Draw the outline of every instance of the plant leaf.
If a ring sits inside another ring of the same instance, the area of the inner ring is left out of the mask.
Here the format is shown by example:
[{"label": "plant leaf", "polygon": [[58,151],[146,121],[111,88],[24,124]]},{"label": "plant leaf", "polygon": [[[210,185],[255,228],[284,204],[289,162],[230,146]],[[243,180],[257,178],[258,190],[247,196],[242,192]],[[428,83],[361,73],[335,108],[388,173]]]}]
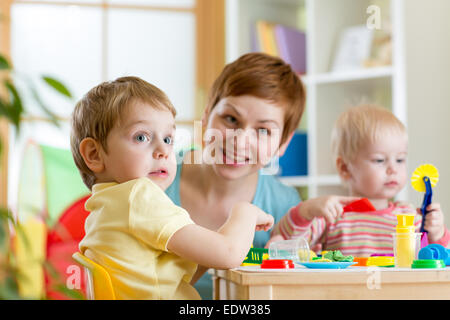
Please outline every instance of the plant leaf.
[{"label": "plant leaf", "polygon": [[67,285],[60,285],[62,284],[53,286],[54,290],[55,290],[67,297],[73,300],[85,300],[84,295],[79,291],[75,289],[70,289],[65,286]]},{"label": "plant leaf", "polygon": [[6,82],[5,80],[5,85],[11,95],[11,106],[14,114],[17,119],[18,122],[24,110],[22,100],[15,86],[12,82],[7,80]]},{"label": "plant leaf", "polygon": [[35,100],[39,105],[44,112],[46,113],[49,118],[49,119],[55,126],[60,127],[60,124],[58,119],[56,115],[49,109],[47,107],[40,97],[37,91],[32,85],[30,82],[29,87],[29,89],[31,92]]},{"label": "plant leaf", "polygon": [[10,113],[10,107],[8,102],[4,100],[0,97],[0,117],[3,116],[7,118],[12,122],[11,116]]},{"label": "plant leaf", "polygon": [[7,59],[2,55],[0,53],[0,70],[11,70],[11,66]]},{"label": "plant leaf", "polygon": [[19,132],[20,126],[20,119],[22,115],[24,110],[21,98],[16,88],[13,83],[9,80],[5,80],[4,85],[9,93],[9,102],[6,106],[8,117],[17,129],[17,132]]},{"label": "plant leaf", "polygon": [[72,94],[70,92],[66,87],[66,86],[59,81],[51,77],[47,76],[42,76],[42,79],[50,86],[63,95],[67,97],[72,98]]}]

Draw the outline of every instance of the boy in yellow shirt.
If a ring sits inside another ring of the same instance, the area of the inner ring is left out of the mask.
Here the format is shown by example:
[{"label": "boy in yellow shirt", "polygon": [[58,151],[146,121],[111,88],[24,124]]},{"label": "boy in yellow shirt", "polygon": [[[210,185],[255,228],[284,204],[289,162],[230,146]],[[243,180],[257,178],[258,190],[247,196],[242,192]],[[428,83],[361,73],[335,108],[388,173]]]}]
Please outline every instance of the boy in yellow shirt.
[{"label": "boy in yellow shirt", "polygon": [[71,149],[76,164],[85,183],[92,191],[92,195],[86,203],[86,208],[90,213],[85,224],[86,234],[79,246],[82,253],[104,267],[110,274],[116,297],[120,299],[200,299],[199,295],[190,283],[199,264],[210,267],[226,269],[236,267],[242,262],[250,247],[255,230],[269,230],[274,218],[249,203],[241,202],[235,204],[227,221],[217,232],[196,225],[185,210],[173,204],[164,192],[174,179],[176,172],[176,162],[173,150],[173,139],[175,132],[175,109],[165,94],[154,86],[136,77],[123,77],[111,82],[105,82],[90,90],[77,104],[72,115]]}]

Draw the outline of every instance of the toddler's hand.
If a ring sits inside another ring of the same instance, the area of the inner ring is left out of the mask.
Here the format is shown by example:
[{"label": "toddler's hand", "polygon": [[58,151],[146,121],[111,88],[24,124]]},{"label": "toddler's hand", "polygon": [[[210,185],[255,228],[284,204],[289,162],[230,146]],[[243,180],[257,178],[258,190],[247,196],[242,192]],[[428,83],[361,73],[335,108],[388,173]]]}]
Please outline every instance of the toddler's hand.
[{"label": "toddler's hand", "polygon": [[[428,238],[431,243],[437,242],[438,240],[442,238],[445,232],[444,217],[439,203],[432,203],[426,208],[427,212],[425,219],[424,228],[428,233]],[[417,213],[421,214],[420,208],[417,208]]]},{"label": "toddler's hand", "polygon": [[282,237],[284,236],[279,235],[276,235],[272,236],[266,244],[264,248],[269,248],[269,245],[273,242],[281,241],[286,240]]},{"label": "toddler's hand", "polygon": [[331,223],[335,222],[338,217],[343,213],[344,206],[350,203],[359,199],[361,199],[357,197],[341,196],[324,196],[307,200],[302,203],[299,209],[300,213],[305,219],[310,220],[316,217],[324,217],[327,222]]}]

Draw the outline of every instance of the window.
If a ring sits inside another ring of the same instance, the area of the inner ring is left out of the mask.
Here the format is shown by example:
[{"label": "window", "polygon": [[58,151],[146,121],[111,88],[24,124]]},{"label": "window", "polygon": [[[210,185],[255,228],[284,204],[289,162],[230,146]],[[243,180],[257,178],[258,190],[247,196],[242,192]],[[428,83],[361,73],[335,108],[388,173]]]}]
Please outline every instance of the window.
[{"label": "window", "polygon": [[[55,94],[42,85],[36,86],[51,110],[61,117],[63,124],[60,130],[42,119],[42,112],[30,97],[25,97],[26,106],[32,115],[23,122],[21,135],[17,141],[14,131],[9,130],[8,181],[8,202],[13,209],[16,201],[21,159],[24,148],[30,138],[39,143],[68,149],[70,129],[67,122],[76,101],[91,88],[102,81],[111,80],[121,76],[134,75],[141,77],[166,92],[177,110],[178,127],[192,123],[203,107],[199,101],[198,93],[206,72],[214,74],[208,61],[197,63],[201,54],[205,55],[208,40],[202,30],[209,29],[205,23],[216,23],[207,0],[88,0],[68,1],[9,0],[4,6],[10,15],[9,23],[10,39],[0,39],[7,47],[17,73],[36,83],[39,75],[48,74],[64,82],[74,95],[74,100],[70,101]],[[225,54],[220,51],[216,56],[213,68],[222,68],[224,63],[219,58]],[[207,38],[216,38],[223,43],[224,35],[217,37],[208,33]],[[223,7],[218,11],[216,6],[216,14],[223,14]],[[215,20],[223,24],[223,19]]]}]

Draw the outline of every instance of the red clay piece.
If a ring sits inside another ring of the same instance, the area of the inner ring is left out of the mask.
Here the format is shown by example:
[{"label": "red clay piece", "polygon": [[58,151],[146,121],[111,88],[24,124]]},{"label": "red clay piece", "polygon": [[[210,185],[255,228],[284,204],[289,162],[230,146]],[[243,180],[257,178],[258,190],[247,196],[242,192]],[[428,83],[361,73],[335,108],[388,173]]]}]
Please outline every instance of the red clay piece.
[{"label": "red clay piece", "polygon": [[294,268],[294,264],[292,260],[284,259],[268,259],[263,261],[261,265],[261,268],[266,269],[285,269]]},{"label": "red clay piece", "polygon": [[363,212],[376,211],[376,209],[375,208],[367,198],[364,198],[357,200],[347,205],[343,208],[344,212]]}]

